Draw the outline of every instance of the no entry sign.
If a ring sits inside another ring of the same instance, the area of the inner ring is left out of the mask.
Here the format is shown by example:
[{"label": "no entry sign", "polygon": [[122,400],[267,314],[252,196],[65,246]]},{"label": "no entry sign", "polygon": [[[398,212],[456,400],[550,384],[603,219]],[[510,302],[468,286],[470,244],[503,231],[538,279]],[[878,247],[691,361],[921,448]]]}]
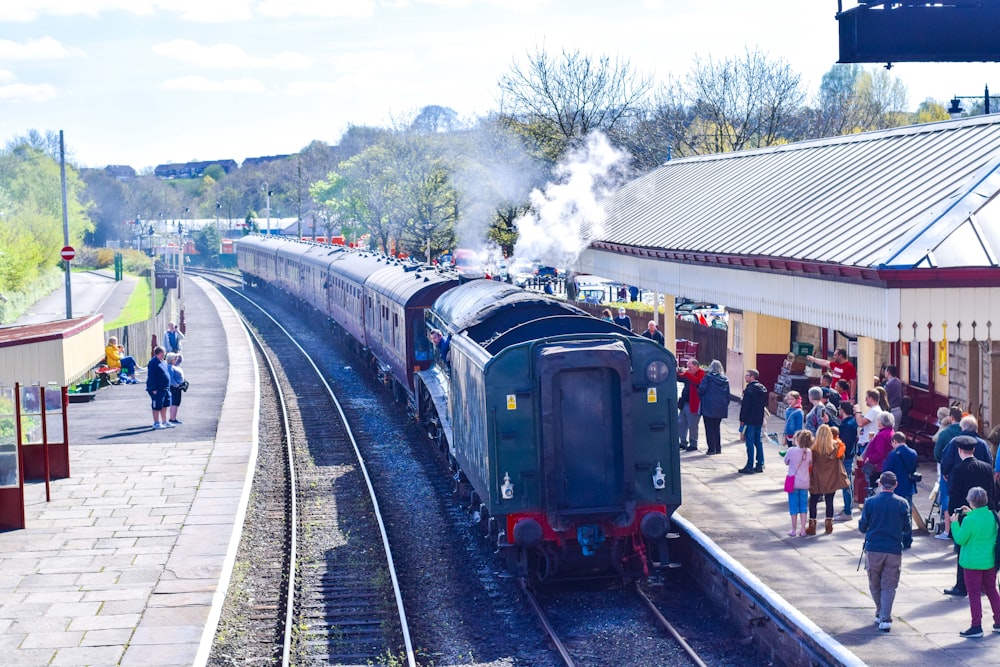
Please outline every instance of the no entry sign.
[{"label": "no entry sign", "polygon": [[66,246],[61,249],[60,254],[62,259],[66,261],[72,261],[75,257],[75,251],[73,247],[69,246]]}]

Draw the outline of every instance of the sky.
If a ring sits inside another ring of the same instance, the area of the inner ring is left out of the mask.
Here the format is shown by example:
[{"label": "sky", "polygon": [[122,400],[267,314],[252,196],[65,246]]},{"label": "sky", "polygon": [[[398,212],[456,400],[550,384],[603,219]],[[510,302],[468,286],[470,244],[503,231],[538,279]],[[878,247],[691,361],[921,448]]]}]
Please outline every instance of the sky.
[{"label": "sky", "polygon": [[[621,59],[660,82],[685,76],[697,58],[725,59],[755,48],[799,71],[811,96],[838,56],[837,0],[622,0],[614,3],[583,0],[1,0],[0,5],[0,143],[34,130],[42,132],[63,130],[71,161],[84,168],[126,163],[141,171],[166,163],[294,153],[316,139],[334,145],[350,125],[388,126],[430,104],[450,107],[469,119],[497,108],[499,78],[538,49],[557,54],[561,49]],[[1000,93],[997,64],[899,63],[890,70],[907,86],[911,111],[928,96],[945,103],[954,95],[977,96],[992,82]]]}]

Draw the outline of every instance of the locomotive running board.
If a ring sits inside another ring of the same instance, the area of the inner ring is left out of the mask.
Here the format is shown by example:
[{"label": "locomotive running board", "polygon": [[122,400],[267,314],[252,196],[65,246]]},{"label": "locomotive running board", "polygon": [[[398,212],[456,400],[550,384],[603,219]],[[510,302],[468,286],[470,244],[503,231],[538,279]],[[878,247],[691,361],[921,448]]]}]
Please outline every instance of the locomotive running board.
[{"label": "locomotive running board", "polygon": [[440,426],[443,431],[448,443],[449,451],[453,457],[456,453],[453,446],[453,433],[452,426],[448,412],[448,395],[439,371],[435,367],[427,370],[416,373],[426,388],[434,404]]}]

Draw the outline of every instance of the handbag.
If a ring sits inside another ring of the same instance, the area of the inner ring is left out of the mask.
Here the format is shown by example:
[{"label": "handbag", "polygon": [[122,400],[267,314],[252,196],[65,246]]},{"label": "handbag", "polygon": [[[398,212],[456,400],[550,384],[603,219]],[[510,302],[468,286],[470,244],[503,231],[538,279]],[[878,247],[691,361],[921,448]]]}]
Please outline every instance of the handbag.
[{"label": "handbag", "polygon": [[190,385],[189,386],[189,381],[185,379],[182,383],[178,386],[181,391],[186,392],[188,389]]},{"label": "handbag", "polygon": [[802,461],[804,459],[800,459],[799,464],[797,465],[795,473],[786,476],[784,486],[784,491],[787,493],[792,493],[795,489],[795,480],[798,469],[801,467]]}]

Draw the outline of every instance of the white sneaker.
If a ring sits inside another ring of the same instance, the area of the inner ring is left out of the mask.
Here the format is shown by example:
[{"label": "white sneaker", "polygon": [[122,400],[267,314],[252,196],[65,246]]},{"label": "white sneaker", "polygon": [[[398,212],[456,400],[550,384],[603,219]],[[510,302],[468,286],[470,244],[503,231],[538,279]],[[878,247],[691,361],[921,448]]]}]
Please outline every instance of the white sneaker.
[{"label": "white sneaker", "polygon": [[946,533],[942,533],[935,534],[934,539],[943,540],[951,540],[951,536]]},{"label": "white sneaker", "polygon": [[892,626],[891,621],[883,621],[878,624],[878,629],[883,632],[889,632]]},{"label": "white sneaker", "polygon": [[161,430],[167,428],[165,425],[158,422],[154,422],[152,428],[156,430]]},{"label": "white sneaker", "polygon": [[162,424],[162,428],[174,428],[177,426],[176,425],[169,422],[165,422]]}]

